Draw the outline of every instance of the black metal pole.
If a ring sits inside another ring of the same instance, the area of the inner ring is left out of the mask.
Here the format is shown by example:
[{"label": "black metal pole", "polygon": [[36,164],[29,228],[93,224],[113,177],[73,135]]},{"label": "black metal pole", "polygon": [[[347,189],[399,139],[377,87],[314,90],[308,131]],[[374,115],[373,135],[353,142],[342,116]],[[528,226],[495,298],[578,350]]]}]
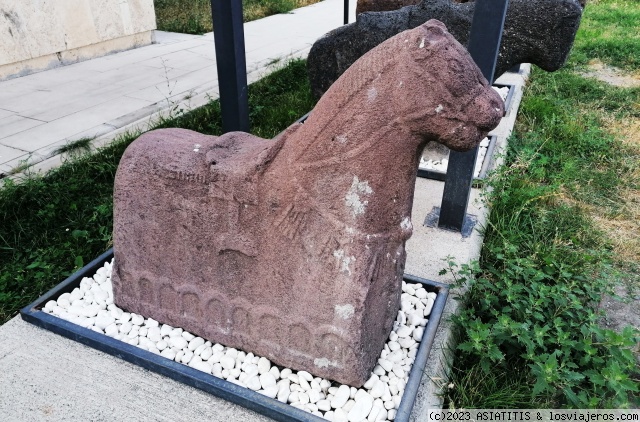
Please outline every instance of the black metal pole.
[{"label": "black metal pole", "polygon": [[223,132],[238,131],[249,132],[249,120],[247,86],[246,65],[243,26],[243,14],[242,0],[211,0],[213,26],[221,108]]},{"label": "black metal pole", "polygon": [[[469,38],[468,51],[488,81],[493,84],[496,65],[508,4],[508,0],[476,0],[474,14]],[[438,224],[439,228],[457,231],[461,231],[463,226],[469,199],[478,148],[464,153],[451,151],[448,164]]]},{"label": "black metal pole", "polygon": [[344,0],[344,23],[345,25],[349,23],[349,0]]}]

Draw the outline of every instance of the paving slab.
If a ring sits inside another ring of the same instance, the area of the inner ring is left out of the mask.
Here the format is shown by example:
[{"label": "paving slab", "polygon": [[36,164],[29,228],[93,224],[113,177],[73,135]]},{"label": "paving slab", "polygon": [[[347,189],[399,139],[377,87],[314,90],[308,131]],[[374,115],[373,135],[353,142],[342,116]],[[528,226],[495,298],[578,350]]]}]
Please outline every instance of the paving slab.
[{"label": "paving slab", "polygon": [[0,117],[0,140],[7,137],[46,123],[46,121],[36,119],[22,116],[15,113],[12,113],[5,117],[4,118]]},{"label": "paving slab", "polygon": [[0,386],[0,414],[5,422],[38,421],[197,421],[204,420],[216,422],[243,421],[248,422],[266,422],[270,419],[246,409],[170,379],[34,326],[25,322],[19,316],[0,327]]}]

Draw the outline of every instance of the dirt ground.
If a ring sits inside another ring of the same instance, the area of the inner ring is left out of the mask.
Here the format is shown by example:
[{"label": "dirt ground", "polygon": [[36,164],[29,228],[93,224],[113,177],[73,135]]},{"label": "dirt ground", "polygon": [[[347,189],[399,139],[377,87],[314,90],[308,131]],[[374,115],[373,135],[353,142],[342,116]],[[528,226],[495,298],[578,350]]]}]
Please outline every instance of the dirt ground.
[{"label": "dirt ground", "polygon": [[[632,263],[625,269],[626,277],[614,287],[615,296],[604,296],[599,306],[606,314],[601,323],[603,327],[619,331],[628,326],[640,329],[640,191],[632,186],[623,191],[624,209],[621,218],[605,219],[595,215],[596,222],[608,232],[612,233],[614,251],[623,261]],[[582,76],[595,78],[612,85],[623,87],[640,87],[640,74],[627,74],[619,69],[605,65],[598,61],[594,61],[589,64],[587,72],[580,73]],[[622,140],[624,144],[640,151],[640,119],[628,119],[622,122],[615,122],[608,129]],[[640,379],[640,342],[634,349],[638,364],[636,373],[632,375],[635,379]],[[633,408],[640,408],[640,400],[636,399]],[[636,171],[630,177],[640,178],[640,171]]]}]

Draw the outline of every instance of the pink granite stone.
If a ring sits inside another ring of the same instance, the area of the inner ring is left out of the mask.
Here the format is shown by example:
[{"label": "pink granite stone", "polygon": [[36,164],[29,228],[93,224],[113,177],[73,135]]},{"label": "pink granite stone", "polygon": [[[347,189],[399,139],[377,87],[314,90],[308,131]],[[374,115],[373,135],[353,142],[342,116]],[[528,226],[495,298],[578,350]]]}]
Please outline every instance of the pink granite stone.
[{"label": "pink granite stone", "polygon": [[115,268],[113,278],[115,302],[126,309],[190,331],[212,341],[259,354],[285,366],[358,387],[368,379],[398,312],[405,256],[405,242],[413,232],[410,218],[418,161],[425,143],[434,139],[458,151],[472,148],[498,123],[504,111],[501,99],[488,85],[466,51],[438,21],[431,21],[391,38],[362,57],[327,91],[304,124],[294,124],[275,140],[265,140],[246,133],[235,132],[216,137],[179,129],[156,130],[140,136],[124,153],[116,176],[114,199],[114,226]]}]

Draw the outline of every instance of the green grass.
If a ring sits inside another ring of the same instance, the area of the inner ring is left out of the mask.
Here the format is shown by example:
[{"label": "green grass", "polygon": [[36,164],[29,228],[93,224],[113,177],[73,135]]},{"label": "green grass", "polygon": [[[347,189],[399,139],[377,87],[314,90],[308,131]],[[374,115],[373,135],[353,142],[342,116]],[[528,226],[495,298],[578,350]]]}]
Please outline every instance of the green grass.
[{"label": "green grass", "polygon": [[[597,305],[602,295],[611,290],[612,283],[632,278],[640,256],[632,241],[619,242],[620,233],[626,231],[631,238],[640,236],[629,210],[636,208],[640,194],[639,166],[640,145],[616,135],[614,128],[624,122],[640,122],[640,89],[617,88],[575,73],[593,59],[621,67],[632,73],[640,71],[638,33],[634,28],[640,16],[640,3],[633,1],[589,1],[568,66],[554,74],[535,69],[523,99],[514,133],[510,140],[505,167],[490,179],[493,191],[486,197],[492,209],[478,268],[465,268],[457,276],[469,281],[471,288],[465,302],[466,307],[455,319],[459,341],[450,380],[454,387],[445,390],[449,406],[487,408],[578,407],[625,407],[638,402],[637,363],[630,350],[640,339],[633,330],[618,333],[600,328]],[[614,221],[620,223],[618,233],[609,225]]]},{"label": "green grass", "polygon": [[576,39],[577,50],[574,54],[575,64],[585,64],[590,60],[597,58],[611,65],[637,72],[640,67],[640,33],[637,28],[640,21],[640,9],[635,0],[591,0],[587,4],[578,35]]},{"label": "green grass", "polygon": [[[154,0],[157,25],[159,30],[192,34],[202,34],[212,31],[212,17],[210,0]],[[286,13],[294,9],[315,3],[321,0],[245,0],[243,4],[243,21],[247,22],[280,13]]]},{"label": "green grass", "polygon": [[[14,316],[21,307],[25,306],[111,246],[113,180],[118,163],[127,145],[135,139],[137,135],[127,135],[95,154],[69,157],[65,164],[43,177],[32,176],[19,183],[6,182],[0,190],[0,248],[0,325]],[[307,81],[305,61],[297,60],[249,87],[249,98],[252,133],[271,138],[312,108],[314,104]],[[221,124],[219,102],[213,101],[207,105],[177,118],[165,120],[158,127],[181,127],[219,136]]]}]

